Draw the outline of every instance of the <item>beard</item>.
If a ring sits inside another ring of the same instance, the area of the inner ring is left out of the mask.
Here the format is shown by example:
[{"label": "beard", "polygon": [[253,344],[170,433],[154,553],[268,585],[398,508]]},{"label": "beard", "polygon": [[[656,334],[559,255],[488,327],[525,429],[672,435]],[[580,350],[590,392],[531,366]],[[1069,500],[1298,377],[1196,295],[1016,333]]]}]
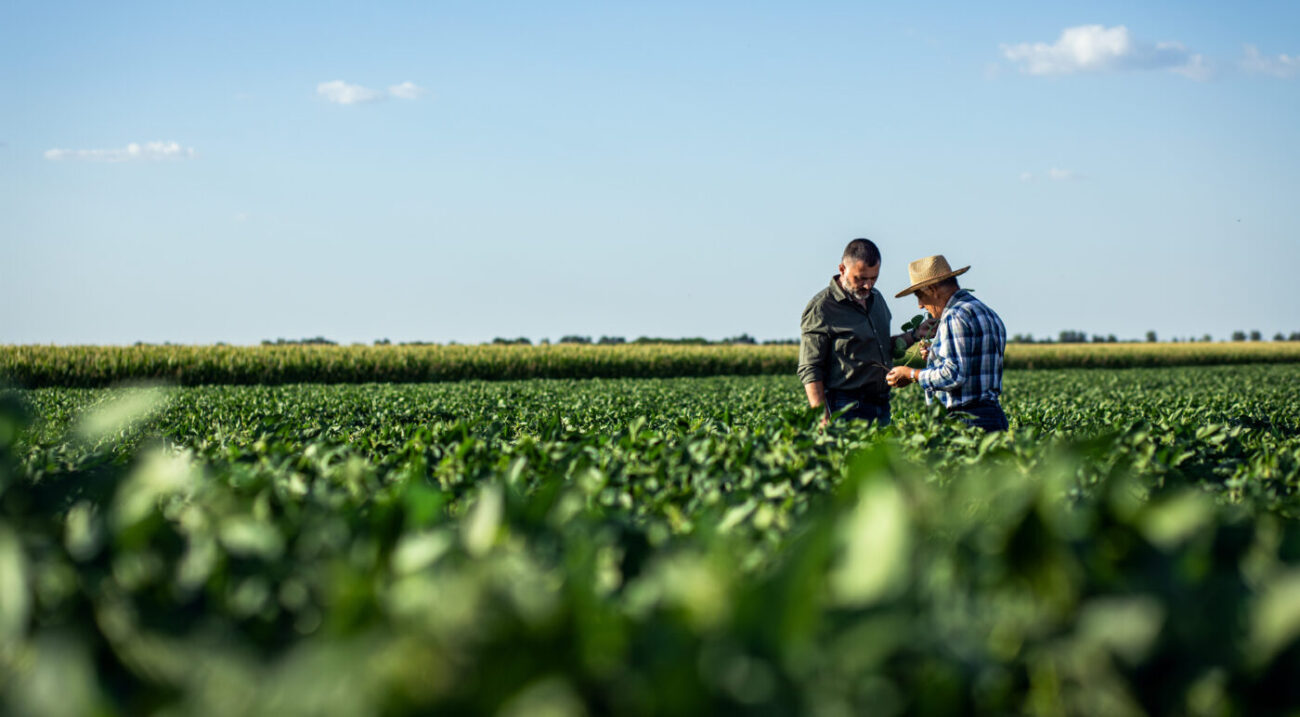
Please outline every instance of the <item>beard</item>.
[{"label": "beard", "polygon": [[871,296],[871,290],[860,291],[856,290],[850,286],[846,286],[842,280],[841,283],[841,288],[852,298],[858,301],[865,301]]}]

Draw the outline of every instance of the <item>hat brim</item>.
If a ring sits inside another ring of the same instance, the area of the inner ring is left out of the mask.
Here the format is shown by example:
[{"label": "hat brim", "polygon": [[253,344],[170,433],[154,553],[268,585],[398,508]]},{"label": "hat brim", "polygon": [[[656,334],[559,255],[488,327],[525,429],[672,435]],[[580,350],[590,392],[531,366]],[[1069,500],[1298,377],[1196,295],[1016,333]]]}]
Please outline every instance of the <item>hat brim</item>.
[{"label": "hat brim", "polygon": [[951,278],[961,275],[968,271],[972,266],[968,266],[936,277],[933,277],[917,283],[896,294],[896,298],[901,298],[907,295],[914,293],[918,290],[945,280]]}]

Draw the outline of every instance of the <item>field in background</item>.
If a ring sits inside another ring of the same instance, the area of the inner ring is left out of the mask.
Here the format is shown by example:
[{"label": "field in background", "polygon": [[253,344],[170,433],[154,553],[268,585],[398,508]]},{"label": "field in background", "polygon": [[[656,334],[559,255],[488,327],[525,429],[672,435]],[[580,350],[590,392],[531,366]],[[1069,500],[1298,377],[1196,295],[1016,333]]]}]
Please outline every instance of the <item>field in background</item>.
[{"label": "field in background", "polygon": [[[94,387],[136,380],[158,380],[181,385],[388,382],[399,383],[542,378],[653,377],[778,374],[794,375],[798,353],[796,346],[570,345],[524,346],[472,345],[430,346],[163,346],[119,347],[91,346],[0,346],[0,380],[22,387],[71,386]],[[1011,344],[1006,353],[1007,368],[1113,368],[1287,362],[1300,362],[1300,342],[1241,342],[1229,343]]]},{"label": "field in background", "polygon": [[1012,432],[989,436],[945,420],[912,389],[895,392],[895,426],[882,432],[855,422],[818,430],[791,376],[125,389],[58,388],[0,393],[0,676],[0,713],[355,714],[444,712],[462,714],[1273,714],[1300,705],[1300,364],[1149,369],[1011,371],[1005,381]]}]

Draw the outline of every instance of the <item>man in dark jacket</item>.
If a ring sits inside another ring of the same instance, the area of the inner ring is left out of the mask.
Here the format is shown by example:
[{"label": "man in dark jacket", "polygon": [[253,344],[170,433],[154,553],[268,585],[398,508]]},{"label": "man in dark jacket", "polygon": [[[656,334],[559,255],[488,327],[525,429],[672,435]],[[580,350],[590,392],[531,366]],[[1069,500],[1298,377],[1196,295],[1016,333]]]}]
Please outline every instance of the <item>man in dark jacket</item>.
[{"label": "man in dark jacket", "polygon": [[803,383],[810,406],[824,408],[823,425],[828,421],[831,414],[849,408],[844,417],[876,421],[883,427],[890,422],[890,388],[884,377],[892,366],[894,340],[900,338],[909,346],[930,328],[930,323],[896,336],[890,336],[891,314],[884,297],[874,287],[880,273],[881,255],[875,243],[859,237],[850,242],[843,253],[837,274],[831,278],[829,285],[810,300],[802,315],[798,375]]}]

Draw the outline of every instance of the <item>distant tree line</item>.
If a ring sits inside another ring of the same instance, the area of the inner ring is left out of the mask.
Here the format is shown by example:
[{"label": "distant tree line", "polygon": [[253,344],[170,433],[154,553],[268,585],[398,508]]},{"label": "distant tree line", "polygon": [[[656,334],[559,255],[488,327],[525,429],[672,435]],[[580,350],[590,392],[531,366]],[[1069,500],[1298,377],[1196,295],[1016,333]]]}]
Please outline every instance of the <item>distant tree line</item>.
[{"label": "distant tree line", "polygon": [[[772,339],[760,341],[746,332],[739,335],[718,340],[713,340],[700,337],[670,338],[641,336],[630,341],[620,336],[602,336],[593,341],[590,336],[576,335],[567,335],[560,338],[557,343],[564,344],[586,344],[603,345],[638,344],[709,345],[734,345],[738,344],[757,345],[761,344],[766,345],[798,344],[798,339]],[[497,343],[501,339],[494,339],[493,343]]]},{"label": "distant tree line", "polygon": [[[737,336],[714,340],[698,337],[673,338],[640,336],[630,341],[620,336],[601,336],[596,339],[583,335],[564,335],[555,344],[606,345],[640,344],[702,345],[798,345],[800,339],[792,338],[759,340],[745,332]],[[1055,337],[1036,337],[1031,333],[1015,334],[1008,339],[1009,343],[1068,344],[1091,343],[1134,343],[1143,339],[1119,339],[1115,334],[1099,335],[1077,330],[1063,330]],[[261,345],[338,345],[335,341],[319,336],[309,338],[262,340]],[[1231,333],[1231,341],[1263,341],[1262,331],[1257,330],[1238,330]],[[489,342],[494,345],[535,345],[528,337],[507,338],[498,336]],[[1213,342],[1213,337],[1208,333],[1198,337],[1174,337],[1168,340],[1175,343]],[[1293,331],[1288,336],[1279,331],[1271,338],[1275,341],[1300,341],[1300,331]],[[437,342],[409,341],[398,344],[404,346],[438,345]],[[1153,330],[1145,332],[1144,341],[1158,342],[1157,333]],[[386,346],[394,344],[388,337],[373,341],[375,346]],[[550,345],[551,340],[543,338],[537,345]],[[144,342],[136,342],[136,346],[149,345]],[[457,342],[447,342],[453,346]]]},{"label": "distant tree line", "polygon": [[[1090,337],[1086,332],[1074,330],[1062,330],[1057,337],[1035,337],[1032,333],[1022,334],[1015,334],[1008,339],[1009,343],[1059,343],[1063,344],[1082,343],[1120,343],[1121,341],[1113,334],[1103,336],[1095,334]],[[1154,332],[1148,332],[1148,341],[1155,341]],[[1135,339],[1127,339],[1122,341],[1127,343],[1138,341]]]},{"label": "distant tree line", "polygon": [[[1074,330],[1062,330],[1057,337],[1045,337],[1037,338],[1032,334],[1015,334],[1009,339],[1010,343],[1127,343],[1138,342],[1138,339],[1118,339],[1113,333],[1105,336],[1094,334],[1090,336],[1085,332]],[[1262,333],[1258,330],[1245,331],[1238,330],[1231,333],[1231,341],[1263,341]],[[1194,343],[1199,342],[1206,343],[1214,341],[1213,336],[1207,333],[1199,337],[1173,337],[1168,340],[1174,343]],[[1276,333],[1273,338],[1274,341],[1300,341],[1300,330],[1286,335],[1280,332]],[[1146,331],[1145,342],[1155,342],[1159,340],[1156,331]]]},{"label": "distant tree line", "polygon": [[312,338],[292,339],[278,338],[273,341],[264,338],[261,342],[262,345],[337,345],[337,342],[328,339],[322,336],[317,336]]}]

